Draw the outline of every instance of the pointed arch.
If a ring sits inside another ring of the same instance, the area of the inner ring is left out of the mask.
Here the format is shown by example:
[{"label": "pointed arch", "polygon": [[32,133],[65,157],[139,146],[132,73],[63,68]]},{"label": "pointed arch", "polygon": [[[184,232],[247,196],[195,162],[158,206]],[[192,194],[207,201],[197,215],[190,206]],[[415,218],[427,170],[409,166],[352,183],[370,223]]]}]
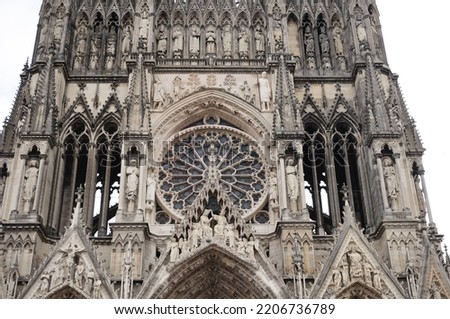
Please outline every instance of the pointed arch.
[{"label": "pointed arch", "polygon": [[164,278],[161,278],[151,285],[152,277],[143,290],[144,298],[187,298],[191,299],[202,298],[221,298],[232,299],[241,298],[250,299],[283,298],[287,296],[285,286],[280,282],[269,278],[272,274],[273,268],[264,261],[258,250],[256,257],[260,265],[259,267],[247,260],[243,259],[235,253],[216,244],[210,244],[182,262],[167,266],[169,271]]}]

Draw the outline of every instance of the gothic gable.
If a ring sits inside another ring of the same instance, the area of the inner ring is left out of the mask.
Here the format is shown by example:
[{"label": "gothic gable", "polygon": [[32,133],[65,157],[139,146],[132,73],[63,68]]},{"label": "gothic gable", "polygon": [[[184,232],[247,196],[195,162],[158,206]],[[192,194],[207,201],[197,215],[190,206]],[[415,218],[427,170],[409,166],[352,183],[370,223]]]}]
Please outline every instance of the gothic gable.
[{"label": "gothic gable", "polygon": [[[34,274],[25,288],[22,293],[22,298],[63,298],[63,296],[73,296],[70,298],[95,298],[99,299],[110,298],[115,298],[115,294],[113,290],[109,279],[105,273],[101,263],[97,259],[97,255],[86,234],[86,231],[80,223],[80,215],[81,207],[77,204],[71,225],[66,231],[64,235],[56,245],[41,266]],[[80,201],[81,194],[80,193],[77,201]]]},{"label": "gothic gable", "polygon": [[312,289],[311,298],[383,298],[405,298],[403,289],[398,282],[393,276],[385,264],[371,246],[356,223],[353,213],[347,204],[344,208],[344,223],[336,243],[316,282]]}]

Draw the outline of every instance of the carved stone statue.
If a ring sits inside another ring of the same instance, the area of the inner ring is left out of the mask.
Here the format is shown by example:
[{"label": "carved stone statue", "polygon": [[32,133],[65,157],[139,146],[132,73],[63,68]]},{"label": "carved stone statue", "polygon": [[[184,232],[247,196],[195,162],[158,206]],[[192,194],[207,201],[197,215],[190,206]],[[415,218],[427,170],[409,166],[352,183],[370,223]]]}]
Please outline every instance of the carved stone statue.
[{"label": "carved stone statue", "polygon": [[227,242],[229,247],[232,248],[234,248],[236,243],[236,234],[234,228],[235,227],[231,224],[227,224],[225,227],[225,231],[226,241]]},{"label": "carved stone statue", "polygon": [[267,73],[266,72],[262,72],[262,73],[258,80],[259,90],[260,94],[261,110],[266,111],[270,110],[270,105],[272,93],[269,81],[267,77]]},{"label": "carved stone statue", "polygon": [[305,46],[306,55],[309,56],[313,56],[315,55],[315,51],[314,38],[312,33],[311,28],[308,24],[305,28],[304,40]]},{"label": "carved stone statue", "polygon": [[239,55],[240,58],[245,59],[249,58],[249,32],[248,27],[244,26],[246,25],[241,25],[239,31],[238,39]]},{"label": "carved stone statue", "polygon": [[426,211],[425,200],[423,192],[420,183],[421,185],[421,180],[419,175],[415,175],[414,178],[414,183],[418,201],[419,209],[420,212],[424,212]]},{"label": "carved stone statue", "polygon": [[350,251],[347,253],[348,257],[350,274],[352,281],[356,278],[361,278],[363,275],[363,267],[362,263],[363,259],[360,253],[356,251],[356,247],[352,247]]},{"label": "carved stone statue", "polygon": [[232,36],[231,27],[228,23],[223,26],[222,35],[223,53],[223,57],[226,58],[232,58]]},{"label": "carved stone statue", "polygon": [[76,55],[80,55],[80,54],[84,55],[86,49],[87,31],[84,21],[82,21],[78,27],[77,29],[76,44]]},{"label": "carved stone statue", "polygon": [[180,77],[178,76],[177,75],[173,81],[173,88],[174,100],[175,102],[179,100],[183,97],[183,90],[182,81]]},{"label": "carved stone statue", "polygon": [[364,21],[362,9],[358,6],[355,9],[356,29],[357,36],[361,50],[363,50],[368,49],[367,44],[367,33]]},{"label": "carved stone statue", "polygon": [[148,9],[145,5],[142,10],[140,23],[139,26],[139,38],[141,38],[145,40],[148,39],[149,23],[149,16]]},{"label": "carved stone statue", "polygon": [[160,78],[155,78],[154,91],[154,98],[153,96],[154,103],[154,108],[157,109],[162,109],[165,103],[166,99],[166,92],[164,86],[164,84],[158,79]]},{"label": "carved stone statue", "polygon": [[214,56],[216,52],[216,40],[215,27],[210,25],[210,26],[207,27],[206,32],[206,54],[210,56]]},{"label": "carved stone statue", "polygon": [[281,23],[281,21],[275,20],[274,19],[273,26],[273,36],[275,45],[275,49],[278,51],[280,51],[284,48],[283,41],[283,31]]},{"label": "carved stone statue", "polygon": [[40,278],[40,279],[41,280],[38,288],[38,292],[41,296],[42,295],[49,291],[50,285],[50,274],[46,271],[44,271]]},{"label": "carved stone statue", "polygon": [[198,247],[199,245],[199,241],[201,236],[200,231],[201,231],[201,227],[199,223],[193,223],[192,225],[192,229],[190,237],[191,243],[191,248],[194,249]]},{"label": "carved stone statue", "polygon": [[290,207],[292,212],[296,212],[298,211],[297,202],[299,191],[297,173],[297,166],[294,166],[294,161],[291,157],[287,160],[286,169],[287,192],[290,200]]},{"label": "carved stone statue", "polygon": [[251,89],[247,81],[243,81],[245,82],[240,86],[240,88],[242,92],[243,97],[245,101],[250,103],[251,101],[252,96],[251,95]]},{"label": "carved stone statue", "polygon": [[117,39],[116,34],[112,33],[108,36],[107,40],[106,59],[106,69],[108,70],[112,70],[114,64],[116,52],[116,43]]},{"label": "carved stone statue", "polygon": [[136,160],[131,160],[130,165],[126,169],[127,180],[125,192],[127,194],[125,195],[128,201],[128,212],[134,212],[136,199],[137,199],[138,192],[139,178],[139,167],[138,169]]},{"label": "carved stone statue", "polygon": [[210,223],[210,218],[208,215],[213,212],[209,209],[205,209],[201,217],[200,218],[200,223],[202,238],[211,238],[213,234],[212,233],[212,229]]},{"label": "carved stone statue", "polygon": [[265,51],[265,35],[262,28],[260,24],[257,24],[256,28],[255,29],[255,48],[256,54],[258,58],[264,57]]},{"label": "carved stone statue", "polygon": [[148,174],[147,178],[147,182],[146,199],[146,203],[148,204],[155,203],[155,197],[157,182],[156,178],[156,174],[153,170]]},{"label": "carved stone statue", "polygon": [[383,169],[383,173],[385,180],[387,195],[390,207],[394,211],[398,211],[398,202],[399,190],[396,173],[393,161],[390,157],[386,157],[382,159]]},{"label": "carved stone statue", "polygon": [[197,24],[193,24],[191,27],[190,44],[190,54],[191,58],[197,58],[199,57],[200,43],[200,29],[198,25]]},{"label": "carved stone statue", "polygon": [[225,209],[223,209],[219,215],[213,215],[213,219],[217,221],[217,223],[214,227],[214,236],[224,236],[225,234],[225,228],[228,222],[227,223],[227,219],[225,215]]},{"label": "carved stone statue", "polygon": [[121,51],[123,55],[127,55],[130,53],[131,49],[132,33],[130,24],[125,27],[124,33],[122,37]]},{"label": "carved stone statue", "polygon": [[323,25],[320,29],[319,41],[322,55],[328,55],[329,53],[329,40],[328,36],[326,32],[326,29]]},{"label": "carved stone statue", "polygon": [[24,212],[29,212],[31,208],[33,200],[34,200],[38,177],[39,173],[38,162],[35,160],[31,160],[29,164],[29,168],[25,172],[23,190],[23,194],[24,206],[23,208]]},{"label": "carved stone statue", "polygon": [[53,33],[54,37],[53,39],[56,45],[56,46],[58,50],[64,31],[64,22],[63,17],[64,19],[65,10],[64,6],[60,6],[57,10],[57,16],[53,30],[55,31]]},{"label": "carved stone statue", "polygon": [[157,51],[159,56],[165,56],[167,52],[167,30],[165,25],[164,24],[160,24],[158,28],[158,31],[156,36],[157,42]]},{"label": "carved stone statue", "polygon": [[90,64],[89,69],[92,70],[96,70],[98,66],[99,50],[101,46],[101,38],[97,36],[96,36],[92,38],[91,43],[90,60]]},{"label": "carved stone statue", "polygon": [[179,255],[179,245],[177,241],[176,242],[176,238],[172,238],[172,241],[170,247],[171,247],[170,256],[170,262],[174,262],[178,259]]},{"label": "carved stone statue", "polygon": [[271,171],[269,175],[269,183],[268,181],[269,187],[269,192],[268,190],[269,196],[269,201],[271,209],[276,208],[279,206],[278,197],[278,182],[276,172],[272,171]]},{"label": "carved stone statue", "polygon": [[339,56],[343,56],[344,54],[344,48],[342,38],[342,28],[340,24],[341,23],[336,23],[333,28],[333,36],[335,48],[336,55]]},{"label": "carved stone statue", "polygon": [[85,268],[81,260],[75,268],[74,280],[76,285],[82,289],[83,289],[85,280]]},{"label": "carved stone statue", "polygon": [[183,47],[183,30],[181,25],[176,25],[174,29],[172,37],[173,39],[173,56],[176,58],[180,58],[182,57]]}]

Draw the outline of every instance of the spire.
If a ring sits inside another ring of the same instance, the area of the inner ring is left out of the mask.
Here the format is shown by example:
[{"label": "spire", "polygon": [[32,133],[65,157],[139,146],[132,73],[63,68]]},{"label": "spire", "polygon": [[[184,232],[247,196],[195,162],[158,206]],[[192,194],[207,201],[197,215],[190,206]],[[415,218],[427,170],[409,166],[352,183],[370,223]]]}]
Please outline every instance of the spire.
[{"label": "spire", "polygon": [[274,113],[274,132],[276,136],[287,138],[297,138],[302,136],[303,132],[303,126],[301,120],[299,108],[299,102],[295,94],[293,79],[293,77],[288,67],[296,63],[290,59],[292,59],[291,55],[281,54],[273,57],[278,59],[278,64]]}]

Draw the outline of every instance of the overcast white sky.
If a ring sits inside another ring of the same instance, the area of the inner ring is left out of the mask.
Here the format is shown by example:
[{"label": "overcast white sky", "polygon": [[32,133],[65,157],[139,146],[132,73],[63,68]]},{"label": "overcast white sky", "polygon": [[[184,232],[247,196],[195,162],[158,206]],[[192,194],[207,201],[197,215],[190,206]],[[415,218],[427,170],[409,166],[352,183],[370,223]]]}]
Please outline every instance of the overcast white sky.
[{"label": "overcast white sky", "polygon": [[[450,210],[447,208],[450,196],[450,161],[449,120],[450,68],[448,11],[450,13],[450,1],[436,0],[421,1],[417,0],[376,0],[381,14],[381,21],[389,65],[392,71],[400,76],[399,81],[411,115],[415,118],[427,151],[424,158],[427,184],[433,217],[441,233],[446,235],[445,242],[450,243]],[[0,113],[0,120],[8,115],[19,83],[19,75],[26,60],[32,54],[41,0],[20,0],[12,1],[0,0],[0,41],[1,45],[0,56]]]}]

